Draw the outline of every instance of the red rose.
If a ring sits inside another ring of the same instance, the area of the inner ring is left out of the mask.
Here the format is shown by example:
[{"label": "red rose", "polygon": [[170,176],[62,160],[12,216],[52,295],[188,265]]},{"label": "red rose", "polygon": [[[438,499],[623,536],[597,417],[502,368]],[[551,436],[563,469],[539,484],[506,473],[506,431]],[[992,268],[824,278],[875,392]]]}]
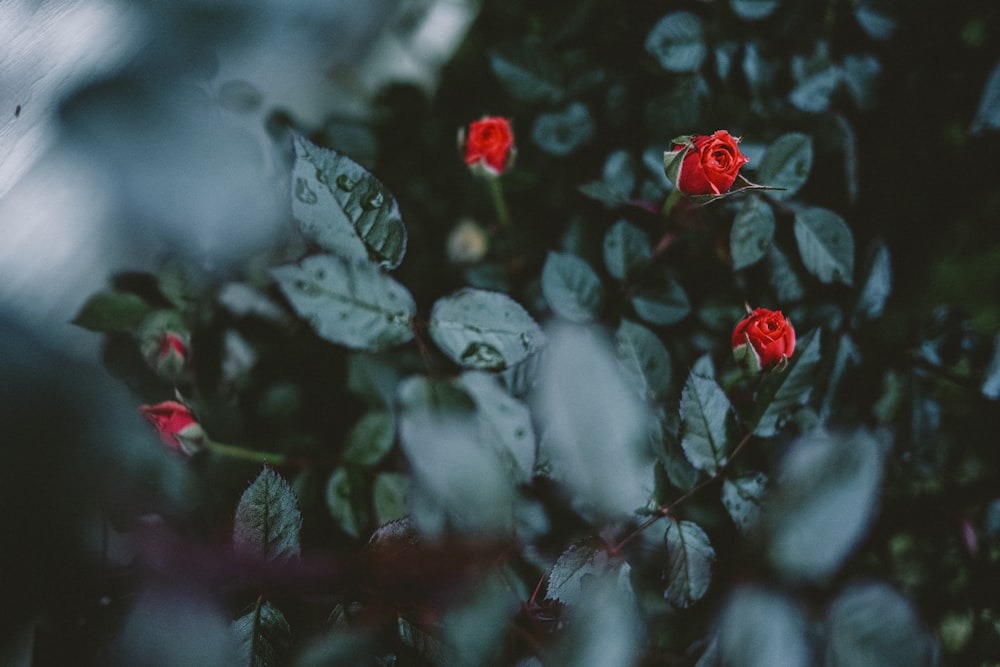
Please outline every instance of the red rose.
[{"label": "red rose", "polygon": [[500,117],[485,117],[478,121],[472,122],[469,126],[467,135],[463,137],[465,152],[464,160],[467,165],[484,169],[491,175],[498,176],[504,172],[511,162],[515,151],[513,132],[507,119]]},{"label": "red rose", "polygon": [[741,167],[750,160],[739,151],[737,139],[724,130],[719,130],[710,136],[685,137],[675,141],[672,151],[665,154],[664,165],[668,176],[683,195],[720,195],[729,189],[735,181]]},{"label": "red rose", "polygon": [[140,406],[139,411],[156,429],[163,443],[169,448],[189,456],[200,450],[204,442],[205,435],[200,425],[187,407],[175,401],[167,401],[154,405],[146,405]]},{"label": "red rose", "polygon": [[768,370],[782,366],[793,353],[795,346],[795,334],[791,323],[778,311],[773,311],[762,308],[756,308],[736,326],[732,336],[732,344],[734,356],[741,365],[752,371]]}]

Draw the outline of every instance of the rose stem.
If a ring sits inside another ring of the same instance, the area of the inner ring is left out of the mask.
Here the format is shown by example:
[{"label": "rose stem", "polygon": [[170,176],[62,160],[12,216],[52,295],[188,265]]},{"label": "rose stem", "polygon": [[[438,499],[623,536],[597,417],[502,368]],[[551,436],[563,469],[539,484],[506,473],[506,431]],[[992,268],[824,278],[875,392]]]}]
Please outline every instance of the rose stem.
[{"label": "rose stem", "polygon": [[218,454],[247,461],[269,463],[275,465],[283,465],[289,463],[289,457],[282,454],[252,450],[207,439],[204,442],[204,448]]},{"label": "rose stem", "polygon": [[494,207],[497,215],[500,226],[505,229],[511,228],[511,221],[504,197],[501,183],[499,176],[490,176],[488,179]]}]

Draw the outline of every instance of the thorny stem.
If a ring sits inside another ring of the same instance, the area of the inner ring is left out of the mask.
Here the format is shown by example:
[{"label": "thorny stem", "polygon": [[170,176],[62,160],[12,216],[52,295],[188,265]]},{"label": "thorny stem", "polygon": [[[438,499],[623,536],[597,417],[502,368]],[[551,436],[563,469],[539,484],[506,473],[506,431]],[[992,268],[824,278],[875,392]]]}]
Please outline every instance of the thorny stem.
[{"label": "thorny stem", "polygon": [[675,509],[695,495],[705,487],[725,477],[725,468],[736,458],[752,437],[752,433],[747,433],[734,449],[727,462],[715,474],[699,483],[670,503],[659,507],[655,510],[652,516],[629,533],[620,541],[608,549],[609,555],[617,555],[636,537],[659,520],[660,518],[672,516]]}]

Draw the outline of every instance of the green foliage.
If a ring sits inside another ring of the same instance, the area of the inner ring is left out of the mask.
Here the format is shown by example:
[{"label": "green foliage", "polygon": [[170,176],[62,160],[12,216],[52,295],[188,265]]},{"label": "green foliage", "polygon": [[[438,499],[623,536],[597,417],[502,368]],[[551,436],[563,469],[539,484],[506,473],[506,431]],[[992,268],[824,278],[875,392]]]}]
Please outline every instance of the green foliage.
[{"label": "green foliage", "polygon": [[296,159],[292,175],[292,211],[302,235],[323,249],[350,259],[365,260],[370,257],[385,268],[396,268],[401,262],[406,251],[407,234],[395,199],[389,191],[365,169],[342,154],[316,146],[297,134],[294,138]]},{"label": "green foliage", "polygon": [[233,546],[239,553],[266,561],[281,561],[297,557],[300,552],[300,534],[302,519],[295,494],[285,480],[270,468],[265,467],[251,485],[243,493],[236,508],[233,532]]},{"label": "green foliage", "polygon": [[704,597],[711,581],[711,574],[716,555],[707,535],[697,524],[687,521],[668,521],[665,535],[668,558],[663,577],[666,585],[664,596],[672,604],[681,608],[687,608]]},{"label": "green foliage", "polygon": [[452,361],[466,368],[497,371],[516,365],[543,346],[546,338],[537,324],[521,305],[503,293],[467,288],[437,300],[432,308],[428,329],[433,340]]},{"label": "green foliage", "polygon": [[[133,473],[139,487],[170,486],[170,494],[114,504],[109,553],[116,554],[139,513],[156,512],[179,536],[154,565],[205,596],[166,601],[133,583],[105,586],[123,623],[123,662],[146,664],[160,651],[176,664],[200,664],[176,633],[164,638],[170,615],[188,608],[214,664],[226,664],[235,638],[244,664],[639,665],[862,665],[982,662],[993,640],[996,605],[977,594],[1000,553],[995,482],[1000,457],[987,445],[1000,392],[1000,325],[987,280],[970,280],[963,261],[996,239],[970,221],[996,219],[996,202],[971,193],[993,187],[976,156],[992,154],[997,74],[978,67],[985,89],[967,137],[975,99],[955,95],[953,116],[931,114],[925,92],[941,82],[896,48],[958,40],[960,24],[919,34],[915,9],[871,1],[815,6],[771,0],[731,0],[670,10],[644,3],[481,3],[481,15],[447,66],[418,86],[394,85],[370,96],[371,112],[314,118],[240,80],[213,83],[222,110],[250,122],[260,112],[286,161],[292,237],[219,279],[181,257],[168,273],[120,275],[82,307],[74,323],[104,335],[105,366],[144,403],[183,400],[209,436],[206,451],[179,462],[148,432],[156,467]],[[675,140],[730,129],[750,161],[723,198],[684,198],[667,179],[680,163]],[[797,331],[795,354],[770,372],[746,374],[733,358],[731,335],[746,306],[782,310]],[[455,155],[455,130],[492,113],[512,119],[517,161],[487,185]],[[191,352],[183,371],[167,377],[150,369],[140,344],[168,326],[184,332]],[[459,263],[448,258],[447,239],[458,224],[473,224],[482,234],[483,257]],[[960,301],[943,308],[928,289],[953,278]],[[419,9],[392,26],[422,26]],[[271,464],[245,489],[262,458]],[[28,427],[11,441],[34,442]]]},{"label": "green foliage", "polygon": [[376,351],[405,343],[413,337],[412,320],[416,313],[416,307],[412,297],[406,288],[380,271],[372,263],[324,254],[307,257],[298,264],[281,266],[272,270],[272,276],[296,312],[312,326],[323,339],[356,349]]}]

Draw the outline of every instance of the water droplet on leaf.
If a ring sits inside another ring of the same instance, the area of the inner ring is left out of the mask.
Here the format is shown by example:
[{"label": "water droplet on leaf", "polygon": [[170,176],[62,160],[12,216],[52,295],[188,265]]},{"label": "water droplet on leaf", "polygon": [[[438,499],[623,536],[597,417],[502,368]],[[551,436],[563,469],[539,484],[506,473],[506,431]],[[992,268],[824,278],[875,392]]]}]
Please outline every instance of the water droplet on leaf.
[{"label": "water droplet on leaf", "polygon": [[377,188],[368,192],[361,202],[362,207],[366,210],[375,210],[382,206],[384,200],[384,196],[380,189]]},{"label": "water droplet on leaf", "polygon": [[357,182],[342,174],[337,177],[336,182],[337,187],[341,190],[345,192],[351,192],[354,188]]},{"label": "water droplet on leaf", "polygon": [[300,177],[296,179],[295,190],[295,197],[300,201],[306,204],[311,205],[316,204],[318,200],[316,193],[311,189],[305,179]]},{"label": "water droplet on leaf", "polygon": [[497,349],[486,343],[477,342],[469,344],[459,357],[462,364],[475,368],[485,370],[501,370],[505,368],[506,364],[503,356]]}]

